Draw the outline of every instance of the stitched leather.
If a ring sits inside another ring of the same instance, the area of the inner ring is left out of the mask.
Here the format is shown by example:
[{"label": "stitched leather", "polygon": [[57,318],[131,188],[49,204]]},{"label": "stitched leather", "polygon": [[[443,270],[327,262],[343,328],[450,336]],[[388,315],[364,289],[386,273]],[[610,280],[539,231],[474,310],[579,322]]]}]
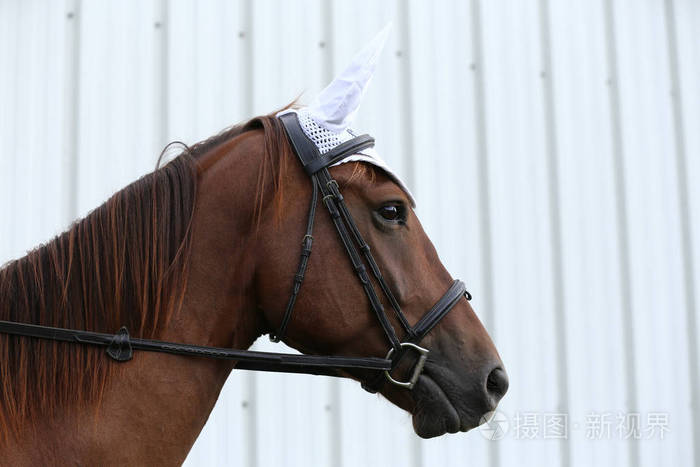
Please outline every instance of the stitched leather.
[{"label": "stitched leather", "polygon": [[339,161],[351,155],[356,154],[364,149],[374,146],[375,142],[374,138],[368,135],[361,135],[350,140],[340,144],[330,151],[312,160],[303,167],[309,176],[314,174],[323,168],[327,168]]},{"label": "stitched leather", "polygon": [[415,336],[413,339],[414,343],[418,342],[447,314],[466,293],[466,286],[461,280],[455,280],[452,285],[448,290],[432,308],[415,324],[413,328]]},{"label": "stitched leather", "polygon": [[302,250],[299,264],[297,272],[294,277],[292,292],[289,299],[281,322],[276,332],[270,334],[269,338],[273,342],[278,342],[283,339],[288,325],[299,293],[303,282],[308,263],[309,258],[311,254],[313,241],[313,228],[318,197],[318,188],[316,183],[312,179],[312,198],[309,210],[306,232],[302,241]]},{"label": "stitched leather", "polygon": [[[391,368],[391,360],[373,357],[353,357],[300,355],[200,346],[149,339],[129,338],[131,349],[198,357],[203,357],[238,361],[237,367],[253,370],[295,372],[337,376],[337,372],[329,370],[345,369],[385,370]],[[121,331],[115,335],[109,334],[4,321],[0,320],[0,332],[28,337],[56,340],[65,342],[99,346],[110,348],[117,341],[124,340],[125,336]]]},{"label": "stitched leather", "polygon": [[288,136],[288,140],[298,158],[304,167],[320,156],[320,152],[316,146],[305,134],[299,123],[297,115],[293,113],[288,113],[279,117],[283,125]]}]

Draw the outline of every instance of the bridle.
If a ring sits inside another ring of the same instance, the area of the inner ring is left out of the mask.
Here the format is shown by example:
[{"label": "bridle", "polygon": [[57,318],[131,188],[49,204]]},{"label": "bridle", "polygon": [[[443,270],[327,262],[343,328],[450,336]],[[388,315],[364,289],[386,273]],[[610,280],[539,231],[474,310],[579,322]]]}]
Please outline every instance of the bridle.
[{"label": "bridle", "polygon": [[[363,388],[371,392],[377,392],[385,381],[411,390],[423,370],[429,351],[419,345],[421,341],[463,296],[472,299],[462,281],[456,280],[438,301],[414,326],[410,326],[391,290],[384,279],[368,245],[364,240],[348,209],[337,183],[330,175],[328,168],[337,162],[374,145],[374,139],[368,135],[357,136],[322,154],[304,132],[295,113],[291,112],[279,116],[292,147],[312,182],[312,196],[298,269],[293,281],[292,291],[281,322],[276,331],[269,335],[273,342],[283,341],[304,278],[313,243],[313,228],[319,195],[326,207],[354,269],[369,300],[370,305],[390,343],[390,348],[385,358],[299,355],[200,346],[131,337],[125,326],[115,334],[59,328],[0,320],[0,333],[105,347],[108,355],[119,363],[131,360],[134,350],[150,351],[237,361],[235,369],[297,373],[333,376],[343,376],[342,371],[363,370],[377,370],[377,376],[363,383]],[[385,311],[367,271],[367,266],[390,304],[405,334],[404,340],[400,340]],[[397,381],[391,374],[403,357],[413,352],[418,356],[407,381]]]},{"label": "bridle", "polygon": [[[429,351],[418,345],[425,336],[456,304],[462,296],[470,297],[463,282],[456,280],[439,301],[412,327],[408,322],[391,290],[382,275],[369,246],[363,238],[340,192],[337,181],[331,177],[328,168],[342,159],[374,146],[375,139],[368,135],[357,136],[322,154],[312,140],[308,138],[300,124],[296,113],[290,112],[279,116],[292,147],[312,183],[312,195],[307,224],[307,229],[302,242],[302,251],[298,270],[294,277],[293,289],[280,325],[275,333],[270,333],[270,339],[277,343],[284,337],[305,273],[313,241],[313,229],[317,200],[320,194],[361,284],[368,298],[371,307],[391,345],[385,360],[391,361],[391,368],[383,372],[387,380],[393,384],[410,389],[414,386],[423,368]],[[419,356],[408,381],[397,381],[391,375],[391,370],[396,368],[400,359],[409,351],[415,351]],[[385,310],[370,279],[367,267],[387,299],[405,333],[405,340],[401,341],[389,320]],[[381,375],[362,385],[369,392],[376,392],[384,380]]]}]

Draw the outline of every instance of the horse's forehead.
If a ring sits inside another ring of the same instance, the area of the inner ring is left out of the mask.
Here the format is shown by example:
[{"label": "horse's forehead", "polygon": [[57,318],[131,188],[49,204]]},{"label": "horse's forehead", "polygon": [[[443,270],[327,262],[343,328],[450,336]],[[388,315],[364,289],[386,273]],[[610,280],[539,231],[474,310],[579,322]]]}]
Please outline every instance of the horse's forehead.
[{"label": "horse's forehead", "polygon": [[[381,169],[367,162],[351,162],[330,168],[332,174],[337,180],[342,188],[348,188],[361,194],[369,195],[374,194],[389,195],[393,195],[398,198],[407,198],[406,194],[393,178],[392,178]],[[405,200],[410,203],[409,199]]]}]

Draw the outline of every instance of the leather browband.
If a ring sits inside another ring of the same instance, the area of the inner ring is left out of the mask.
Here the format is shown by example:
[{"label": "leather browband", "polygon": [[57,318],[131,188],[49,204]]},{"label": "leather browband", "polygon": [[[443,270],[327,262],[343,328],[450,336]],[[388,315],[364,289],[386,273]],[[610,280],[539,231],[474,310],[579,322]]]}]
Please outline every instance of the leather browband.
[{"label": "leather browband", "polygon": [[322,169],[328,167],[346,157],[357,153],[363,150],[374,146],[375,139],[369,135],[361,135],[350,140],[340,144],[327,153],[321,154],[316,146],[305,134],[295,113],[289,113],[280,116],[289,137],[288,139],[308,175],[313,175]]},{"label": "leather browband", "polygon": [[282,122],[285,129],[289,137],[288,140],[294,151],[304,167],[311,163],[316,158],[320,157],[320,152],[314,143],[307,137],[298,121],[297,115],[293,113],[288,113],[278,117]]},{"label": "leather browband", "polygon": [[324,168],[329,167],[335,163],[351,155],[358,153],[363,150],[374,146],[375,141],[373,137],[365,134],[340,144],[330,151],[321,155],[304,166],[305,171],[310,175],[314,174]]}]

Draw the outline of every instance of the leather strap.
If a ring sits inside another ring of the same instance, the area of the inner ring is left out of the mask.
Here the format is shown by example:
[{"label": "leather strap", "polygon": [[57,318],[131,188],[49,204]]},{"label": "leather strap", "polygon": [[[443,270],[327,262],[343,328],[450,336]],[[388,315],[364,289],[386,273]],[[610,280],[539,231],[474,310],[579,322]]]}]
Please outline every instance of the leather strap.
[{"label": "leather strap", "polygon": [[294,277],[292,292],[289,299],[280,325],[275,333],[270,333],[269,337],[272,342],[279,342],[283,339],[292,314],[295,303],[305,276],[309,258],[311,254],[313,241],[313,229],[318,198],[318,187],[314,180],[312,180],[312,198],[309,210],[306,232],[302,241],[302,250],[299,264],[297,272]]},{"label": "leather strap", "polygon": [[414,336],[413,341],[417,343],[419,341],[438,324],[438,323],[456,304],[466,293],[466,286],[461,280],[455,280],[449,289],[431,309],[413,326]]},{"label": "leather strap", "polygon": [[283,124],[288,137],[289,142],[304,168],[314,160],[320,157],[320,152],[314,143],[307,137],[302,128],[295,113],[289,113],[280,116],[279,118]]},{"label": "leather strap", "polygon": [[364,149],[374,146],[375,142],[374,138],[366,134],[358,136],[337,146],[331,150],[321,155],[304,166],[304,169],[308,175],[312,175],[324,168],[327,168],[346,157],[358,153]]},{"label": "leather strap", "polygon": [[337,376],[337,369],[387,370],[391,368],[391,360],[373,357],[353,357],[300,355],[242,350],[184,344],[150,339],[131,338],[125,328],[115,335],[102,333],[4,321],[0,320],[0,333],[89,345],[107,347],[108,355],[120,362],[127,360],[113,357],[114,342],[119,342],[120,348],[158,352],[180,355],[238,361],[237,367],[248,370],[306,373]]}]

